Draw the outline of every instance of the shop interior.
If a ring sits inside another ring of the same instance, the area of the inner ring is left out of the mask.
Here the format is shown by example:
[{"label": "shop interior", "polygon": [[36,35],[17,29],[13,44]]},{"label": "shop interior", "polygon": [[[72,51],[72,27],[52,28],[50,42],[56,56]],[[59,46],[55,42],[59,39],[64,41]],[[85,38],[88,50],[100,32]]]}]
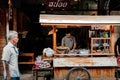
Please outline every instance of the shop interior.
[{"label": "shop interior", "polygon": [[[33,29],[26,34],[24,38],[24,35],[22,34],[18,35],[20,36],[19,45],[18,43],[20,50],[21,53],[34,52],[36,56],[38,55],[42,55],[42,51],[43,49],[48,47],[52,48],[53,46],[52,38],[52,34],[48,34],[49,32],[52,28],[44,27],[42,29],[43,31],[42,32],[38,30],[40,30],[40,27],[35,27],[37,28]],[[64,38],[66,31],[70,31],[73,36],[75,36],[77,44],[77,48],[90,48],[89,32],[90,28],[89,26],[80,26],[82,27],[74,28],[59,28],[57,32],[57,46],[61,46],[61,40],[63,36]]]}]

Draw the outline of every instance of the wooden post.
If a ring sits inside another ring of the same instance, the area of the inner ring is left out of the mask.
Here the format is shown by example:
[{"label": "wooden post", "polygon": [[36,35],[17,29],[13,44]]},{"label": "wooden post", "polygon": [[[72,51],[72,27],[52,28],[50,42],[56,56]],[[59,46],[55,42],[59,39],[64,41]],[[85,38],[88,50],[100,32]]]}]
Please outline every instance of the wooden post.
[{"label": "wooden post", "polygon": [[8,38],[9,28],[9,13],[6,12],[6,42],[8,42]]},{"label": "wooden post", "polygon": [[111,25],[111,49],[113,55],[114,53],[114,27],[115,26]]},{"label": "wooden post", "polygon": [[10,0],[8,1],[9,9],[9,17],[8,15],[9,19],[9,28],[13,30],[17,31],[17,23],[16,10],[17,9],[13,8],[13,5],[12,0]]},{"label": "wooden post", "polygon": [[16,13],[16,9],[14,7],[13,12],[13,30],[17,31],[17,20]]},{"label": "wooden post", "polygon": [[57,47],[56,42],[57,44],[56,37],[56,28],[57,27],[53,26],[53,49],[56,53],[56,45]]}]

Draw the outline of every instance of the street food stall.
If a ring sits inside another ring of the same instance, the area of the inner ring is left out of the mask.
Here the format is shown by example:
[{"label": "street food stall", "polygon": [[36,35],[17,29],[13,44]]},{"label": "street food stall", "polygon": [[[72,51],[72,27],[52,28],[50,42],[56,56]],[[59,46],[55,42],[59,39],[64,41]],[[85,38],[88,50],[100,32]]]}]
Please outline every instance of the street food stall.
[{"label": "street food stall", "polygon": [[[54,74],[54,78],[57,79],[63,80],[66,79],[67,74],[70,69],[74,67],[82,67],[80,66],[87,68],[87,69],[89,72],[92,79],[93,80],[115,80],[115,69],[117,65],[117,63],[114,51],[114,26],[119,25],[120,23],[120,16],[93,16],[67,15],[54,15],[40,14],[40,18],[39,20],[40,24],[44,27],[52,27],[52,29],[49,33],[53,35],[53,44],[54,56],[52,57],[48,57],[44,55],[43,54],[43,59],[52,60],[53,62]],[[89,45],[90,45],[89,49],[75,49],[79,52],[71,54],[62,52],[60,53],[59,54],[57,50],[66,48],[63,46],[58,46],[57,44],[57,40],[58,36],[57,35],[57,30],[58,32],[60,28],[79,28],[82,27],[90,27],[88,31],[88,33],[90,41]]]}]

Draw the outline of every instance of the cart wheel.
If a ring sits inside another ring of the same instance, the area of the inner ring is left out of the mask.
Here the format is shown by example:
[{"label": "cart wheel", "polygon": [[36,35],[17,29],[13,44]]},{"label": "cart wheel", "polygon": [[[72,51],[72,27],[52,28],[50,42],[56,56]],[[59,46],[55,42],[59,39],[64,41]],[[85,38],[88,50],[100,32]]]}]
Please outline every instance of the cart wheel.
[{"label": "cart wheel", "polygon": [[71,69],[70,70],[67,75],[66,80],[91,80],[90,74],[86,68],[80,67],[76,67]]}]

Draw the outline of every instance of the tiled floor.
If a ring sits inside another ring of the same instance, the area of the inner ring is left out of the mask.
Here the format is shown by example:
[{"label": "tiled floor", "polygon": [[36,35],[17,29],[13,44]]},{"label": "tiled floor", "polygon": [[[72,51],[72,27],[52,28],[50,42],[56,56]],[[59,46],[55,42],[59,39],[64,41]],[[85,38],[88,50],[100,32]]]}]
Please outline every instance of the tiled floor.
[{"label": "tiled floor", "polygon": [[[25,71],[27,72],[22,72],[21,75],[21,80],[35,80],[33,76],[32,71]],[[38,80],[46,80],[42,77],[39,77]],[[51,80],[53,80],[52,78]]]},{"label": "tiled floor", "polygon": [[[24,71],[21,73],[21,80],[35,80],[32,73],[32,71]],[[2,75],[0,75],[0,80],[3,80],[3,76]],[[42,77],[38,78],[38,80],[45,80]],[[99,80],[99,79],[92,79],[92,80]],[[52,78],[51,80],[57,80]],[[120,78],[119,79],[115,79],[115,80],[120,80]],[[64,80],[64,79],[59,79],[59,80]],[[58,80],[58,79],[57,79]]]},{"label": "tiled floor", "polygon": [[3,80],[3,76],[1,74],[0,76],[0,80]]},{"label": "tiled floor", "polygon": [[21,76],[21,80],[33,80],[34,79],[32,75],[33,74],[22,74]]},{"label": "tiled floor", "polygon": [[[34,79],[33,75],[31,71],[29,71],[27,72],[21,73],[21,80],[34,80]],[[3,76],[1,74],[0,76],[0,80],[3,80]],[[43,80],[43,78],[39,78],[38,80]]]}]

